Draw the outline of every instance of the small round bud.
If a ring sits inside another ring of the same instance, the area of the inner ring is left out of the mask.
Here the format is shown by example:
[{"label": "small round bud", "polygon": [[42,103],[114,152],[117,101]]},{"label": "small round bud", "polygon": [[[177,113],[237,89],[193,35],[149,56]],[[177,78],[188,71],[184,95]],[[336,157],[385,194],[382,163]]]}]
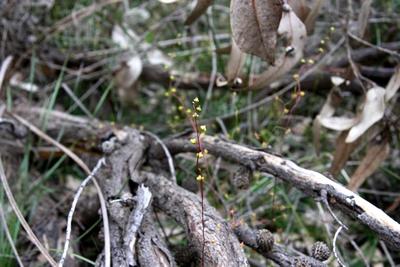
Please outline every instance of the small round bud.
[{"label": "small round bud", "polygon": [[330,256],[331,252],[328,246],[323,242],[317,241],[319,242],[314,243],[311,249],[312,254],[312,257],[320,261],[326,261]]},{"label": "small round bud", "polygon": [[256,241],[259,249],[266,252],[272,250],[274,243],[274,239],[273,235],[270,231],[266,229],[261,229],[263,230],[258,230],[256,236]]},{"label": "small round bud", "polygon": [[312,266],[310,261],[306,257],[298,256],[300,257],[295,257],[293,263],[292,261],[291,267],[310,267]]}]

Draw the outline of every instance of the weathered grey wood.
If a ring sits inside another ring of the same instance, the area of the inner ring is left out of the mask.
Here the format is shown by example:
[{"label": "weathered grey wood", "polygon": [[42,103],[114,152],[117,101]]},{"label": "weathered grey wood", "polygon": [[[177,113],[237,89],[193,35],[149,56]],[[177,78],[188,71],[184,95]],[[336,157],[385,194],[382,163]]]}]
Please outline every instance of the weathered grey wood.
[{"label": "weathered grey wood", "polygon": [[[326,191],[330,204],[340,209],[346,214],[362,223],[378,234],[380,238],[393,248],[400,250],[400,224],[394,220],[381,210],[355,193],[349,190],[342,185],[317,172],[300,167],[292,161],[286,159],[275,155],[226,141],[216,137],[205,136],[202,141],[205,149],[207,149],[209,153],[235,163],[243,165],[253,170],[269,173],[301,190],[306,194],[313,197],[320,197],[322,192]],[[184,139],[165,140],[165,144],[173,155],[182,152],[196,152],[196,147],[189,142],[189,138]],[[160,149],[156,144],[150,153],[154,157],[163,155],[157,151]]]}]

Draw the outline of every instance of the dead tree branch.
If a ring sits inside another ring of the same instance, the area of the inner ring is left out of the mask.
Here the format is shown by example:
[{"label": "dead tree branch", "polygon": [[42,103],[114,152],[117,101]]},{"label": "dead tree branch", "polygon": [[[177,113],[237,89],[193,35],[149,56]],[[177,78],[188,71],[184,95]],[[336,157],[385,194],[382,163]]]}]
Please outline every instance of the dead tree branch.
[{"label": "dead tree branch", "polygon": [[[380,209],[353,192],[347,189],[342,185],[317,172],[302,168],[293,162],[289,160],[268,153],[225,141],[215,137],[205,136],[203,140],[204,147],[212,154],[225,159],[245,166],[253,170],[269,173],[291,184],[302,191],[306,194],[313,197],[321,197],[322,192],[326,190],[330,203],[368,227],[379,235],[385,241],[395,249],[400,249],[400,224],[395,221]],[[196,147],[187,140],[177,139],[164,142],[172,154],[183,152],[195,152]],[[159,148],[155,147],[151,155],[154,156],[163,154],[158,152]]]},{"label": "dead tree branch", "polygon": [[[201,255],[202,245],[201,199],[198,196],[174,184],[163,176],[148,172],[142,172],[141,176],[145,184],[150,187],[152,191],[157,193],[154,197],[155,205],[178,222],[185,230],[190,242],[199,256]],[[228,224],[218,213],[213,207],[206,203],[205,206],[205,238],[206,242],[204,260],[204,266],[248,266],[247,260],[241,247],[236,237]]]},{"label": "dead tree branch", "polygon": [[[92,138],[103,141],[103,145],[108,142],[106,166],[98,173],[98,178],[107,199],[115,199],[125,194],[132,194],[126,185],[125,177],[129,177],[137,184],[143,183],[150,188],[150,192],[158,192],[154,196],[154,206],[160,209],[173,218],[185,229],[190,242],[199,256],[201,249],[202,234],[199,197],[176,185],[157,171],[144,171],[139,168],[146,157],[148,162],[164,159],[165,155],[162,147],[151,138],[147,138],[136,131],[129,128],[119,128],[108,124],[71,116],[66,116],[60,112],[49,112],[48,117],[48,131],[53,135],[57,136],[60,130],[69,125],[75,130],[65,130],[62,140],[79,142]],[[293,162],[275,155],[233,143],[214,137],[204,136],[202,142],[205,148],[213,155],[243,166],[253,171],[267,172],[289,183],[310,196],[320,198],[325,191],[329,204],[366,225],[394,248],[400,249],[400,225],[378,208],[349,190],[319,173],[299,167]],[[213,208],[207,204],[205,212],[206,222],[206,265],[243,266],[247,261],[232,230]],[[125,262],[125,254],[122,245],[118,242],[124,238],[124,231],[130,212],[130,208],[120,202],[110,202],[108,206],[112,222],[110,224],[112,236],[113,258],[119,258],[121,262]],[[188,137],[184,139],[180,138],[176,139],[164,140],[165,144],[172,156],[185,152],[196,152],[196,147],[190,143]],[[293,262],[293,258],[277,246],[268,254],[261,254],[285,266],[285,261]],[[39,115],[45,111],[38,109],[27,114],[26,108],[23,112],[33,125],[40,125]],[[164,255],[163,259],[170,259],[164,252],[157,255]],[[145,232],[153,233],[155,231],[141,228]],[[137,245],[144,244],[139,240]],[[109,137],[104,141],[104,135]],[[168,260],[172,266],[173,260]],[[244,242],[243,235],[239,235]],[[252,243],[246,242],[251,247]]]}]

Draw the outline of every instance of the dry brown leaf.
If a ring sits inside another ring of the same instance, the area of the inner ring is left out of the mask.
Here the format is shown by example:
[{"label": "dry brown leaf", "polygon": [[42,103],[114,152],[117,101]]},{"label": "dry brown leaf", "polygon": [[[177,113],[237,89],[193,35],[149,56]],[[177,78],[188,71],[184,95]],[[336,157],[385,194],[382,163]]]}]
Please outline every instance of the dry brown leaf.
[{"label": "dry brown leaf", "polygon": [[311,9],[304,0],[287,0],[288,4],[290,5],[292,9],[302,22],[304,23],[309,14],[311,10]]},{"label": "dry brown leaf", "polygon": [[202,15],[204,14],[210,5],[212,5],[213,1],[214,0],[197,0],[197,2],[194,8],[191,13],[188,17],[185,22],[185,25],[190,25],[195,21]]},{"label": "dry brown leaf", "polygon": [[280,0],[254,0],[250,1],[238,0],[232,0],[230,8],[231,24],[233,38],[240,49],[243,52],[257,56],[270,63],[273,64],[275,60],[275,50],[277,39],[277,32],[282,15],[282,5]]},{"label": "dry brown leaf", "polygon": [[358,146],[361,142],[361,138],[357,139],[355,142],[351,143],[346,143],[345,140],[348,134],[348,131],[344,131],[339,134],[339,135],[336,140],[335,147],[334,157],[329,171],[333,177],[336,177],[340,172],[342,168],[343,168],[351,154]]},{"label": "dry brown leaf", "polygon": [[305,21],[305,24],[304,22],[308,34],[311,34],[313,31],[316,19],[317,18],[323,2],[322,0],[317,0],[313,7],[312,8]]},{"label": "dry brown leaf", "polygon": [[374,144],[368,148],[367,152],[365,156],[356,170],[352,176],[347,187],[353,191],[357,191],[359,187],[363,184],[368,177],[377,170],[383,161],[389,156],[390,148],[387,138],[378,144]]},{"label": "dry brown leaf", "polygon": [[252,89],[259,89],[272,82],[280,78],[296,65],[296,64],[303,56],[303,50],[305,45],[306,39],[306,30],[304,25],[292,10],[288,12],[284,12],[278,30],[278,34],[284,36],[289,43],[284,51],[280,55],[274,66],[271,66],[256,79],[250,87]]},{"label": "dry brown leaf", "polygon": [[232,40],[232,43],[230,56],[226,69],[226,78],[229,83],[232,82],[235,78],[240,76],[242,68],[245,62],[246,56],[246,54],[240,51],[239,47],[236,44],[234,40]]},{"label": "dry brown leaf", "polygon": [[385,100],[386,102],[390,100],[396,93],[397,91],[400,87],[400,66],[399,64],[396,68],[395,72],[392,76],[389,82],[386,87]]},{"label": "dry brown leaf", "polygon": [[320,152],[321,145],[320,141],[321,129],[321,125],[319,120],[318,119],[314,119],[312,127],[313,135],[313,143],[315,151],[317,156],[319,156]]},{"label": "dry brown leaf", "polygon": [[347,143],[350,143],[354,141],[359,137],[375,123],[383,118],[385,110],[385,96],[386,90],[380,87],[374,87],[369,90],[366,95],[366,100],[358,121],[350,130],[346,140]]},{"label": "dry brown leaf", "polygon": [[358,28],[357,32],[358,31],[357,35],[361,38],[363,37],[367,28],[368,24],[368,20],[371,9],[371,6],[372,0],[364,0],[362,4],[358,19],[358,24],[357,22]]}]

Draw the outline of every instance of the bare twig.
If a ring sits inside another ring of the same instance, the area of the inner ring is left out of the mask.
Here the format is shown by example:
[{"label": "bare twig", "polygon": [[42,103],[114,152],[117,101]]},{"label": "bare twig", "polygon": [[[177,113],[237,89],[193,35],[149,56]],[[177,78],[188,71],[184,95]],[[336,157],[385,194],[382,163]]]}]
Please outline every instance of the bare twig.
[{"label": "bare twig", "polygon": [[339,227],[335,233],[333,240],[333,252],[336,259],[340,266],[345,267],[347,266],[341,261],[341,260],[338,254],[337,248],[336,246],[336,242],[338,237],[340,233],[343,228],[343,226],[339,226]]},{"label": "bare twig", "polygon": [[397,52],[383,47],[372,44],[371,43],[366,41],[355,35],[349,31],[347,32],[348,36],[366,46],[373,48],[377,50],[395,57],[400,58],[400,53]]},{"label": "bare twig", "polygon": [[[246,166],[250,169],[269,173],[294,186],[308,195],[316,197],[321,196],[322,191],[326,190],[327,194],[334,204],[334,206],[339,208],[346,214],[356,219],[367,226],[376,233],[389,244],[395,248],[400,248],[400,224],[391,218],[380,209],[340,184],[317,172],[302,168],[291,161],[272,154],[252,149],[251,148],[228,142],[215,137],[205,136],[203,139],[204,148],[211,154],[242,165]],[[181,152],[196,152],[195,147],[187,140],[176,139],[178,140],[170,140],[165,142],[171,153],[174,154]],[[160,153],[153,151],[151,155],[157,157]]]},{"label": "bare twig", "polygon": [[65,241],[64,249],[61,257],[59,261],[58,266],[61,267],[64,265],[65,258],[66,258],[69,247],[70,239],[72,231],[72,223],[73,217],[76,207],[77,204],[81,194],[86,186],[94,177],[96,173],[97,173],[101,166],[105,164],[105,159],[101,158],[96,165],[93,170],[85,180],[83,180],[75,194],[67,219],[67,225]]},{"label": "bare twig", "polygon": [[321,193],[322,202],[323,202],[325,206],[328,210],[329,212],[336,222],[346,230],[348,230],[348,228],[335,214],[332,210],[329,204],[328,199],[327,192],[326,190],[322,190]]},{"label": "bare twig", "polygon": [[128,226],[125,235],[124,239],[124,243],[126,255],[126,259],[127,263],[131,266],[135,266],[135,259],[134,261],[135,253],[135,246],[137,238],[137,233],[142,222],[144,216],[149,205],[151,200],[152,194],[147,187],[146,188],[143,184],[139,186],[136,197],[137,199],[135,209],[131,213],[129,219]]}]

